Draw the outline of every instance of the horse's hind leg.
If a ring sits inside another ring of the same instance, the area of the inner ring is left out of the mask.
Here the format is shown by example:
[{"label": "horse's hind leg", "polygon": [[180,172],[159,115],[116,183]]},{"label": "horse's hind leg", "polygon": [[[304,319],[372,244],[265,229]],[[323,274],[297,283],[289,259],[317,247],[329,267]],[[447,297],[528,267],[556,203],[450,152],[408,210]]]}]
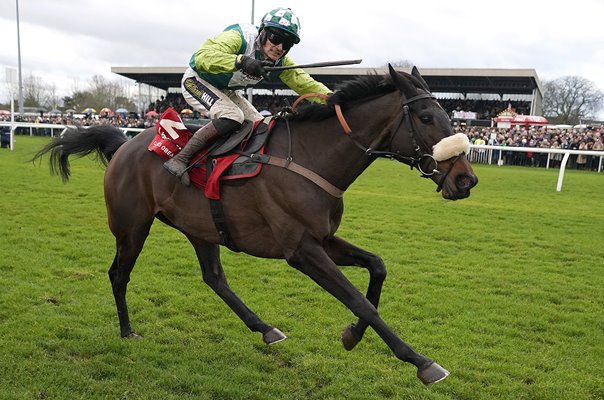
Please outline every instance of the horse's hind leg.
[{"label": "horse's hind leg", "polygon": [[130,279],[130,274],[141,251],[145,240],[148,235],[152,220],[147,224],[137,229],[132,229],[118,236],[113,228],[112,229],[116,238],[116,254],[108,273],[111,283],[119,320],[121,337],[126,338],[140,339],[141,337],[134,332],[131,327],[126,299],[127,286]]},{"label": "horse's hind leg", "polygon": [[224,302],[229,306],[251,331],[262,333],[264,342],[268,344],[274,344],[286,339],[286,336],[279,330],[265,323],[251,310],[242,301],[232,290],[228,284],[223,268],[220,261],[220,249],[218,245],[213,244],[190,237],[189,239],[194,247],[196,253],[201,267],[202,275],[204,282],[213,289]]},{"label": "horse's hind leg", "polygon": [[[339,266],[358,266],[367,269],[369,273],[369,282],[366,297],[377,310],[383,283],[386,277],[386,269],[384,264],[380,257],[353,245],[338,237],[333,236],[325,245],[325,250],[334,263]],[[352,324],[345,329],[342,334],[342,342],[346,350],[352,350],[362,338],[368,326],[368,322],[361,319],[360,318],[356,324]]]},{"label": "horse's hind leg", "polygon": [[425,384],[430,384],[438,382],[446,378],[449,372],[430,359],[416,352],[396,335],[381,318],[373,305],[341,272],[325,251],[321,243],[306,233],[301,240],[297,248],[287,259],[288,263],[308,276],[352,311],[359,319],[368,323],[389,347],[398,359],[414,364],[418,368],[417,376]]}]

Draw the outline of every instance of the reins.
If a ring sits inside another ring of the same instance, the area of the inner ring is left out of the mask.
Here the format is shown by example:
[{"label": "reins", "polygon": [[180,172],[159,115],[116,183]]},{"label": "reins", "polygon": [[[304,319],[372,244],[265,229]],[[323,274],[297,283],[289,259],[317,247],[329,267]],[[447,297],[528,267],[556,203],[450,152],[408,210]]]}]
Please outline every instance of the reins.
[{"label": "reins", "polygon": [[[425,149],[429,148],[421,136],[417,135],[413,120],[410,115],[410,109],[409,104],[421,99],[436,99],[431,93],[424,93],[405,100],[402,104],[403,114],[399,123],[394,132],[398,131],[403,123],[407,124],[407,129],[410,135],[412,145],[416,153],[416,157],[405,156],[395,152],[383,151],[376,150],[364,146],[351,136],[352,131],[344,117],[339,104],[335,104],[334,106],[337,117],[346,134],[353,140],[354,144],[368,155],[396,160],[410,166],[411,169],[416,168],[420,172],[422,177],[427,178],[435,174],[441,173],[437,169],[437,162],[429,152],[422,152],[422,144]],[[425,162],[434,163],[434,168],[430,171],[425,171],[422,166]],[[307,97],[301,96],[294,104],[298,103]],[[312,97],[313,93],[306,96]],[[393,134],[391,141],[395,138]],[[438,187],[442,187],[442,182]]]},{"label": "reins", "polygon": [[[435,174],[441,173],[437,169],[437,162],[429,152],[422,152],[422,144],[425,149],[430,149],[421,136],[417,134],[415,125],[411,117],[409,104],[421,99],[436,98],[430,93],[425,93],[410,98],[402,102],[402,107],[403,113],[400,121],[394,132],[397,132],[405,122],[408,132],[409,132],[412,145],[416,154],[416,157],[405,156],[395,152],[373,150],[369,147],[366,151],[366,154],[395,160],[410,166],[411,169],[415,168],[420,172],[422,177],[427,178]],[[428,161],[428,165],[434,164],[432,171],[425,171],[421,165]],[[395,139],[393,134],[390,141]]]},{"label": "reins", "polygon": [[[403,116],[394,132],[398,131],[403,123],[406,123],[414,149],[416,153],[416,157],[405,156],[394,152],[374,150],[374,149],[365,147],[352,136],[352,130],[346,120],[339,104],[334,104],[335,113],[344,131],[357,147],[370,156],[392,159],[403,163],[420,171],[422,177],[427,178],[437,173],[441,173],[437,169],[437,163],[434,159],[431,154],[422,152],[421,147],[418,143],[418,139],[423,148],[428,148],[424,141],[416,132],[414,123],[410,115],[410,111],[409,104],[421,99],[430,98],[436,98],[430,93],[424,93],[405,100],[402,104],[403,112]],[[316,93],[307,93],[297,98],[291,107],[294,112],[296,108],[303,100],[312,97],[316,97],[326,100],[330,97],[324,94]],[[427,161],[434,163],[434,167],[432,171],[424,171],[421,165]]]},{"label": "reins", "polygon": [[[334,106],[335,112],[342,127],[345,133],[349,135],[352,133],[352,129],[349,126],[343,115],[340,104],[335,104]],[[329,99],[329,96],[324,94],[318,93],[308,93],[301,96],[296,99],[291,108],[294,112],[300,102],[308,98],[313,97],[320,98],[324,100]]]},{"label": "reins", "polygon": [[[340,189],[318,174],[311,170],[293,161],[292,150],[292,135],[288,118],[284,118],[286,126],[288,138],[288,146],[286,159],[272,155],[256,153],[246,153],[238,150],[237,153],[247,156],[253,161],[259,163],[276,166],[292,171],[306,178],[318,186],[333,197],[342,199],[344,190]],[[329,96],[318,93],[310,93],[299,97],[290,108],[293,112],[300,102],[309,97],[316,97],[325,99]],[[340,109],[341,121],[344,121],[343,127],[347,126]]]},{"label": "reins", "polygon": [[[453,167],[463,154],[457,155],[448,167],[444,174],[438,170],[438,162],[430,152],[430,148],[417,132],[416,127],[410,114],[412,110],[409,105],[414,102],[423,99],[436,99],[431,93],[423,93],[402,101],[402,116],[394,132],[395,134],[404,123],[410,136],[411,142],[415,152],[415,156],[406,156],[396,152],[375,150],[370,147],[365,147],[352,136],[353,132],[346,120],[339,104],[334,104],[334,109],[339,122],[345,133],[359,149],[369,156],[385,158],[395,160],[410,166],[411,169],[415,168],[421,173],[421,177],[428,178],[437,174],[442,175],[437,183],[437,192],[441,191],[446,179]],[[249,157],[254,161],[277,166],[296,172],[310,180],[334,197],[339,198],[343,196],[344,191],[338,188],[316,173],[294,162],[292,158],[291,135],[289,121],[285,119],[289,139],[288,154],[285,159],[267,155],[253,154]],[[297,98],[291,107],[292,113],[302,101],[311,97],[327,100],[330,96],[320,93],[307,93]],[[426,171],[426,166],[433,167],[431,171]],[[394,138],[394,133],[391,138],[391,143]]]},{"label": "reins", "polygon": [[[428,178],[436,174],[442,175],[437,183],[436,192],[440,192],[446,179],[454,166],[464,153],[457,155],[449,165],[444,174],[438,170],[438,162],[430,152],[422,152],[422,147],[429,150],[430,149],[424,140],[422,136],[417,133],[416,128],[410,113],[411,109],[409,105],[417,100],[426,99],[437,99],[432,94],[428,92],[409,98],[402,102],[402,106],[403,112],[401,120],[394,132],[398,131],[404,122],[410,135],[412,145],[416,153],[416,157],[408,157],[395,152],[377,151],[371,149],[367,149],[366,153],[372,155],[393,159],[406,164],[412,169],[415,167],[421,174],[421,178]],[[432,171],[426,171],[424,166],[433,166]],[[395,139],[393,134],[391,140]]]}]

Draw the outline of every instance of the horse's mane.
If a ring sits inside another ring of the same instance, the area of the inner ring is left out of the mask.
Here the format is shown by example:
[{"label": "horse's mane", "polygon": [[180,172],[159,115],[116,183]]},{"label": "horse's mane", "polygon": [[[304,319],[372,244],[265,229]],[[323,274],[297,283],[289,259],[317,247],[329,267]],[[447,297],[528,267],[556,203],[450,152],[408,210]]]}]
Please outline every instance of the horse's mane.
[{"label": "horse's mane", "polygon": [[315,120],[320,120],[325,119],[335,114],[333,105],[338,104],[344,109],[349,105],[355,102],[371,97],[382,95],[396,90],[389,76],[371,74],[357,77],[341,83],[330,97],[326,104],[309,103],[301,105],[294,113],[287,117],[291,120],[304,120],[308,119]]}]

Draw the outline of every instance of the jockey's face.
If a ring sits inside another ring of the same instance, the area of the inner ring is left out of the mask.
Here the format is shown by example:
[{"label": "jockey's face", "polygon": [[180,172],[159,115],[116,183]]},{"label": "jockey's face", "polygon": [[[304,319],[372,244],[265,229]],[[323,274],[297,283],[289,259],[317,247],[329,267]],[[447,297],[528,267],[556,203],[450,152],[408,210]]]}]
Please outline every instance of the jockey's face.
[{"label": "jockey's face", "polygon": [[285,53],[285,51],[282,46],[282,44],[276,45],[272,44],[268,39],[263,46],[263,51],[267,58],[274,62],[281,58]]},{"label": "jockey's face", "polygon": [[267,33],[266,40],[263,46],[263,51],[267,58],[274,62],[283,57],[288,50],[293,46],[293,42],[290,41],[286,36],[279,33],[278,30],[270,30],[267,27]]}]

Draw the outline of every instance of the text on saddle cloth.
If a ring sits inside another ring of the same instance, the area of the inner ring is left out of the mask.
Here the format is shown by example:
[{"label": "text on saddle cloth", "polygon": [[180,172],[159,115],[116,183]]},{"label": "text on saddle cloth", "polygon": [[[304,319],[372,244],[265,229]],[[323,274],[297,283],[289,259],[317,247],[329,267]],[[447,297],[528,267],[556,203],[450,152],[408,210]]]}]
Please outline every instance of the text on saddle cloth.
[{"label": "text on saddle cloth", "polygon": [[[221,141],[214,144],[209,149],[205,149],[192,158],[191,164],[193,165],[188,172],[194,185],[204,190],[205,196],[211,199],[220,199],[219,181],[228,180],[248,178],[255,176],[261,171],[262,163],[249,162],[249,157],[229,152],[228,148],[232,148],[250,153],[264,154],[264,146],[274,122],[271,118],[256,123],[252,130],[252,134],[237,132]],[[172,108],[168,108],[161,116],[156,124],[156,135],[149,145],[148,150],[154,152],[167,161],[179,152],[186,144],[193,134],[185,125],[176,111]],[[232,136],[238,136],[243,142],[233,142]],[[207,167],[211,161],[209,174]],[[215,157],[215,152],[221,155]]]}]

